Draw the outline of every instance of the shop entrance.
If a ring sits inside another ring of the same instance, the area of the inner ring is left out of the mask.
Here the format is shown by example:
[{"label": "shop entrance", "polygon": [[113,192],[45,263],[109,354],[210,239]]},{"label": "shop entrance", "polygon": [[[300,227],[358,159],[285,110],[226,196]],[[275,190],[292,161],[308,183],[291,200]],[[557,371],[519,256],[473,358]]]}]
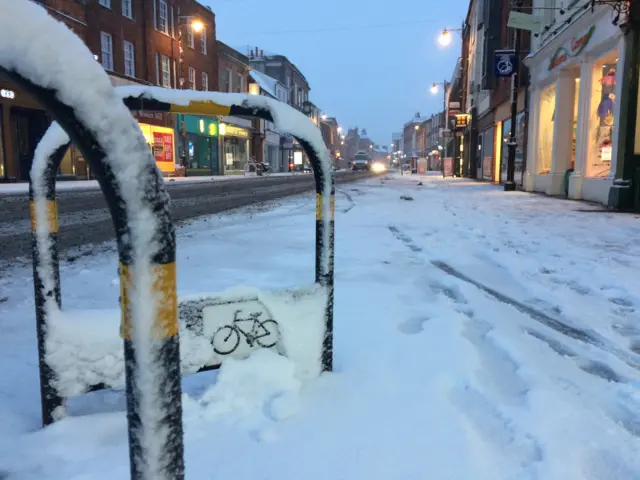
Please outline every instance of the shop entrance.
[{"label": "shop entrance", "polygon": [[46,113],[41,110],[22,108],[12,108],[10,113],[12,121],[13,136],[16,140],[14,147],[14,155],[17,161],[18,167],[18,181],[28,181],[30,178],[30,171],[36,147],[38,143],[48,128],[51,122]]}]

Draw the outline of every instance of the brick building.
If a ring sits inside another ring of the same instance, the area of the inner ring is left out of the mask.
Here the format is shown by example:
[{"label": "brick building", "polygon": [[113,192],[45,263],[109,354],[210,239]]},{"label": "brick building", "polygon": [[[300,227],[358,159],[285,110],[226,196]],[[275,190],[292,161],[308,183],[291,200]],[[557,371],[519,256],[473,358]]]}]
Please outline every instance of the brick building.
[{"label": "brick building", "polygon": [[[253,159],[258,162],[264,161],[264,146],[265,134],[260,128],[260,122],[257,118],[252,120],[236,117],[223,117],[220,130],[222,151],[225,171],[231,173],[242,172],[247,162]],[[223,92],[236,93],[249,93],[249,74],[250,70],[248,57],[222,42],[218,41],[219,90]]]},{"label": "brick building", "polygon": [[[108,73],[114,85],[144,84],[179,88],[183,77],[182,87],[200,90],[217,90],[218,83],[217,49],[214,13],[194,0],[95,0],[84,2],[73,0],[42,0],[37,2],[43,5],[51,15],[61,20],[81,38]],[[0,143],[0,180],[26,181],[36,146],[50,122],[43,110],[25,94],[13,86],[0,82],[0,89],[6,93],[0,97],[0,136],[4,141]],[[150,145],[155,143],[156,136],[171,137],[172,142],[163,147],[162,162],[156,157],[162,170],[166,172],[173,171],[178,162],[174,153],[173,134],[173,119],[168,115],[144,115],[134,112]],[[74,178],[89,178],[90,174],[82,156],[72,148],[61,165],[60,175]],[[179,44],[181,33],[183,52],[181,57]]]},{"label": "brick building", "polygon": [[[28,180],[34,151],[38,142],[52,121],[36,102],[28,94],[9,82],[0,78],[0,181]],[[63,22],[81,38],[85,40],[88,29],[85,5],[71,0],[41,0],[35,3],[40,4],[55,18]]]}]

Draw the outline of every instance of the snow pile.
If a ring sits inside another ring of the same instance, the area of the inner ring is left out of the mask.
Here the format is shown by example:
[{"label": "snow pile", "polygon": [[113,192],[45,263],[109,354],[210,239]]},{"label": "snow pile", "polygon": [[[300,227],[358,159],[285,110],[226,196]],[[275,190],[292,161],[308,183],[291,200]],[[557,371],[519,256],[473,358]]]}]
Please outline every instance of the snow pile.
[{"label": "snow pile", "polygon": [[297,414],[299,407],[299,401],[298,396],[302,383],[296,376],[296,366],[291,360],[264,349],[255,351],[248,359],[239,360],[229,357],[223,361],[216,383],[201,397],[201,403],[205,406],[204,413],[205,417],[210,418],[236,412],[243,414],[250,414],[265,409],[270,418],[277,421],[289,418]]},{"label": "snow pile", "polygon": [[[204,312],[209,304],[229,306],[231,311],[238,305],[245,305],[252,302],[264,305],[266,312],[264,319],[269,318],[276,320],[279,329],[277,342],[272,349],[288,358],[295,367],[295,376],[303,381],[317,377],[321,371],[321,359],[324,334],[324,313],[327,297],[324,288],[315,286],[310,288],[273,292],[263,292],[255,288],[243,287],[235,288],[219,294],[190,297],[181,301],[179,305],[180,324],[181,368],[183,375],[194,374],[203,367],[220,365],[225,357],[215,352],[211,340],[219,327],[230,323],[233,314],[223,315],[222,324],[203,315],[204,325],[195,325],[191,318],[194,311]],[[53,314],[47,341],[47,358],[57,377],[55,386],[63,396],[70,397],[80,395],[92,386],[102,384],[108,388],[124,389],[125,375],[122,342],[119,333],[120,310],[79,310],[75,311],[57,311]],[[238,359],[246,358],[261,347],[257,344],[248,347],[243,336],[239,348],[230,355]]]}]

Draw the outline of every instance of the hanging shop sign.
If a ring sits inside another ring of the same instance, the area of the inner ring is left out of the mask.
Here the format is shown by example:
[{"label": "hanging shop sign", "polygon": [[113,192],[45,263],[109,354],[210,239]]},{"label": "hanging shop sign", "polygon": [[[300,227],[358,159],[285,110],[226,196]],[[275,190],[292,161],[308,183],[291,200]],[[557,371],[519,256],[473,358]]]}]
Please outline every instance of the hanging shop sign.
[{"label": "hanging shop sign", "polygon": [[248,130],[241,128],[222,123],[219,128],[220,132],[220,135],[227,136],[232,136],[245,138],[249,138],[249,134]]},{"label": "hanging shop sign", "polygon": [[551,58],[548,69],[550,71],[562,64],[571,58],[574,58],[581,54],[588,44],[597,26],[593,25],[589,29],[585,34],[579,37],[574,37],[568,46],[559,47]]},{"label": "hanging shop sign", "polygon": [[465,130],[468,125],[469,115],[467,114],[459,114],[455,116],[455,126],[456,130]]},{"label": "hanging shop sign", "polygon": [[511,77],[515,73],[516,63],[516,55],[514,50],[496,50],[494,53],[494,73],[497,78],[506,78]]},{"label": "hanging shop sign", "polygon": [[456,101],[450,101],[448,105],[448,115],[449,117],[453,117],[460,113],[460,102]]}]

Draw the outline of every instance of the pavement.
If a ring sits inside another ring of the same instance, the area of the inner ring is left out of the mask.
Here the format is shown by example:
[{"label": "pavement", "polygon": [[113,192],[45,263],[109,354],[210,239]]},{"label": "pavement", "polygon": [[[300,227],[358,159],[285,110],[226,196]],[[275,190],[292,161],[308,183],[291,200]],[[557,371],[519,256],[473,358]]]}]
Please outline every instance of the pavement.
[{"label": "pavement", "polygon": [[[273,200],[305,192],[315,188],[313,175],[300,174],[296,175],[287,174],[281,175],[274,174],[268,177],[225,177],[197,178],[186,180],[167,181],[166,185],[172,199],[172,216],[174,221],[179,222],[256,203]],[[73,248],[113,240],[114,232],[110,215],[103,197],[95,182],[61,182],[57,184],[59,222],[60,230],[58,234],[60,252],[63,253]],[[0,194],[0,260],[5,262],[31,255],[31,236],[27,192],[29,187],[22,183],[10,189],[3,186],[5,194]],[[336,172],[335,180],[337,184],[359,180],[369,177],[370,173]]]}]

